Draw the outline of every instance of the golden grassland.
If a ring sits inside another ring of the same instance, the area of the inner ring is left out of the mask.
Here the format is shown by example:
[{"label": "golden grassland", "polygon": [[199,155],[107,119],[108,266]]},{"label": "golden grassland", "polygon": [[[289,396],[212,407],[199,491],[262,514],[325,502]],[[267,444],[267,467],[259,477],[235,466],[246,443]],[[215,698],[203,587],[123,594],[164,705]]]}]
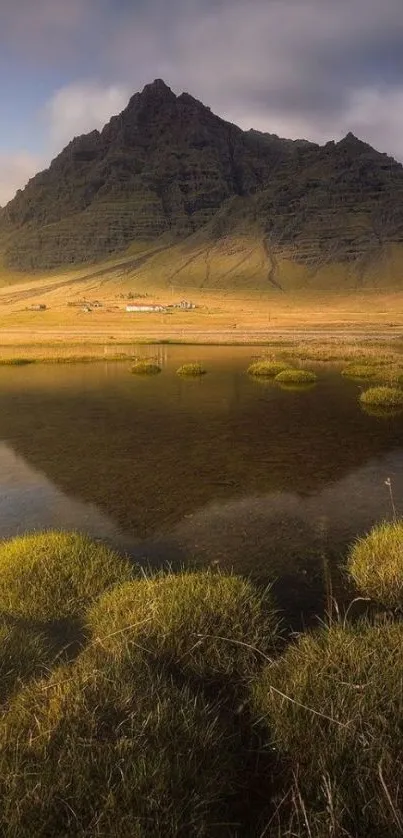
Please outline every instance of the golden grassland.
[{"label": "golden grassland", "polygon": [[[123,255],[100,264],[42,274],[17,273],[0,268],[0,358],[24,357],[39,360],[67,360],[134,357],[130,348],[135,343],[171,342],[199,344],[222,344],[291,345],[296,357],[309,360],[353,360],[361,358],[360,341],[385,343],[403,336],[403,291],[399,291],[398,259],[373,271],[365,285],[359,285],[346,266],[325,266],[311,274],[290,260],[279,260],[279,288],[270,283],[264,253],[255,235],[221,240],[216,244],[194,237],[191,244],[163,245],[135,244]],[[149,313],[128,313],[125,308],[132,301],[170,305],[182,299],[190,300],[198,306],[193,311],[174,308],[167,312]],[[32,311],[31,306],[45,304],[46,310]]]}]

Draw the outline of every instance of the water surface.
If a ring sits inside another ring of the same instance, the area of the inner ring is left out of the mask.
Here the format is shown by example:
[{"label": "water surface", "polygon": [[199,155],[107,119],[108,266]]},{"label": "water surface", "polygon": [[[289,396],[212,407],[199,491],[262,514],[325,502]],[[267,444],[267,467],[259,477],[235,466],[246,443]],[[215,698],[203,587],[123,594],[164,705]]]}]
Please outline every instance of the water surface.
[{"label": "water surface", "polygon": [[[272,383],[253,380],[244,373],[257,348],[156,346],[137,348],[140,355],[157,358],[164,370],[158,377],[132,377],[128,363],[0,367],[0,537],[7,537],[29,530],[56,527],[85,531],[130,552],[138,560],[153,566],[163,564],[233,567],[264,582],[277,577],[276,590],[281,606],[308,619],[312,613],[324,611],[330,591],[342,597],[338,568],[351,541],[377,521],[391,517],[391,504],[385,480],[391,477],[397,510],[403,513],[403,418],[379,418],[365,414],[357,401],[361,385],[341,379],[339,371],[316,367],[319,377],[317,386],[306,390],[284,390]],[[177,377],[175,370],[187,360],[202,361],[209,374],[195,381]]]}]

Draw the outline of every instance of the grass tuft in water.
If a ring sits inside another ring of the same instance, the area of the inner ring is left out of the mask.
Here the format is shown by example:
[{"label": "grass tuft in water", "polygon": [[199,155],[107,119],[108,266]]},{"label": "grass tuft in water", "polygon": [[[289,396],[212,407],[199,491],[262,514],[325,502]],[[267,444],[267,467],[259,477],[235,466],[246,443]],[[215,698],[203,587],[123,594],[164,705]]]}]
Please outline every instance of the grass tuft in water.
[{"label": "grass tuft in water", "polygon": [[135,363],[131,368],[131,373],[139,375],[153,375],[158,374],[162,371],[160,366],[156,363],[144,360],[142,360]]},{"label": "grass tuft in water", "polygon": [[275,835],[308,835],[314,838],[329,836],[357,836],[393,838],[403,832],[403,790],[402,785],[403,757],[401,733],[403,726],[403,705],[400,673],[403,669],[403,624],[386,623],[374,626],[363,623],[352,626],[336,625],[302,637],[290,646],[282,658],[266,667],[254,691],[255,708],[266,720],[268,736],[279,753],[286,754],[290,767],[279,799],[278,818],[281,825]]},{"label": "grass tuft in water", "polygon": [[186,363],[177,370],[177,374],[181,376],[185,376],[196,377],[201,376],[206,374],[207,370],[199,363]]},{"label": "grass tuft in water", "polygon": [[389,523],[383,523],[374,527],[368,535],[357,540],[350,551],[348,559],[348,570],[361,594],[374,600],[389,608],[395,609],[403,607],[403,521],[396,521]]},{"label": "grass tuft in water", "polygon": [[403,390],[392,387],[384,386],[380,386],[371,388],[363,392],[360,396],[360,402],[365,406],[392,408],[403,407]]},{"label": "grass tuft in water", "polygon": [[44,532],[22,536],[0,543],[0,610],[7,615],[46,622],[82,614],[95,599],[114,585],[131,578],[131,570],[128,562],[104,545],[95,542],[86,536],[75,533]]},{"label": "grass tuft in water", "polygon": [[269,360],[260,360],[253,363],[248,367],[247,372],[250,376],[265,377],[269,377],[273,378],[283,371],[287,369],[287,364],[281,361]]},{"label": "grass tuft in water", "polygon": [[356,379],[370,379],[376,377],[378,372],[376,368],[368,364],[360,363],[352,363],[343,369],[341,373],[344,377]]},{"label": "grass tuft in water", "polygon": [[275,376],[275,381],[280,384],[290,385],[309,384],[316,382],[317,378],[316,374],[312,371],[299,369],[286,369]]}]

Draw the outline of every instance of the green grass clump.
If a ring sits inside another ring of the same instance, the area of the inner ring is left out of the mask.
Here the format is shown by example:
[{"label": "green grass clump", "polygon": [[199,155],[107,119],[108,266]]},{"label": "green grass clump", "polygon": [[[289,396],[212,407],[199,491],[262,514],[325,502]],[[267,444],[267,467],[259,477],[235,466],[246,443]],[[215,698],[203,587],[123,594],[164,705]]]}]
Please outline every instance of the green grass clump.
[{"label": "green grass clump", "polygon": [[128,563],[107,547],[77,533],[43,532],[19,537],[0,543],[0,611],[13,616],[42,621],[50,621],[82,614],[97,597],[115,584],[131,578],[131,571]]},{"label": "green grass clump", "polygon": [[147,649],[147,659],[174,662],[183,670],[206,679],[219,678],[246,679],[261,666],[261,656],[256,653],[255,646],[264,651],[273,648],[277,631],[277,620],[268,591],[260,593],[247,581],[239,577],[205,571],[161,575],[136,580],[115,588],[100,599],[91,609],[88,619],[93,638],[98,638],[103,650],[123,659],[138,659]]},{"label": "green grass clump", "polygon": [[310,835],[314,838],[329,836],[362,836],[392,838],[401,833],[403,818],[403,789],[401,781],[403,766],[402,732],[403,726],[403,701],[401,679],[403,668],[403,627],[401,623],[372,626],[361,622],[353,627],[335,626],[300,637],[275,664],[266,667],[255,690],[254,697],[257,711],[264,716],[275,748],[287,757],[290,772],[279,797],[280,835]]},{"label": "green grass clump", "polygon": [[403,390],[392,387],[384,386],[380,386],[371,388],[363,392],[360,396],[360,401],[364,406],[390,408],[397,408],[403,407]]},{"label": "green grass clump", "polygon": [[356,379],[369,379],[373,378],[377,376],[377,370],[375,367],[362,363],[352,363],[346,367],[342,370],[341,374],[345,377]]},{"label": "green grass clump", "polygon": [[0,824],[3,835],[30,838],[37,836],[102,836],[135,838],[220,837],[233,834],[225,826],[229,819],[229,808],[237,792],[242,767],[238,752],[241,737],[220,718],[220,704],[207,701],[200,689],[178,683],[145,667],[122,666],[112,659],[105,670],[87,669],[79,659],[73,665],[61,667],[46,681],[30,685],[16,696],[9,709],[6,724],[0,729],[0,790],[2,802]]},{"label": "green grass clump", "polygon": [[383,523],[374,527],[368,535],[357,540],[350,552],[348,559],[348,570],[361,594],[390,608],[397,608],[403,606],[403,520],[389,523]]},{"label": "green grass clump", "polygon": [[11,699],[5,724],[0,727],[0,834],[29,838],[38,835],[108,836],[209,838],[258,833],[249,826],[257,817],[256,805],[267,807],[267,797],[251,806],[255,785],[267,787],[267,753],[256,756],[257,737],[246,700],[251,682],[262,667],[262,655],[256,652],[255,645],[263,652],[273,648],[276,637],[276,618],[267,592],[258,592],[244,579],[207,571],[146,577],[114,587],[91,607],[87,619],[93,636],[74,662],[60,667],[46,679],[30,683]]},{"label": "green grass clump", "polygon": [[153,362],[143,360],[137,362],[131,367],[131,371],[133,374],[144,375],[153,375],[161,373],[161,367],[157,364]]},{"label": "green grass clump", "polygon": [[208,371],[199,363],[188,363],[183,365],[177,370],[177,374],[183,376],[193,376],[195,377],[204,375]]},{"label": "green grass clump", "polygon": [[281,361],[269,360],[261,360],[251,364],[247,369],[247,373],[253,376],[273,378],[283,371],[287,369],[287,364]]},{"label": "green grass clump", "polygon": [[297,385],[310,384],[316,382],[317,378],[316,374],[312,371],[299,369],[286,369],[275,376],[275,381],[278,383],[288,385]]}]

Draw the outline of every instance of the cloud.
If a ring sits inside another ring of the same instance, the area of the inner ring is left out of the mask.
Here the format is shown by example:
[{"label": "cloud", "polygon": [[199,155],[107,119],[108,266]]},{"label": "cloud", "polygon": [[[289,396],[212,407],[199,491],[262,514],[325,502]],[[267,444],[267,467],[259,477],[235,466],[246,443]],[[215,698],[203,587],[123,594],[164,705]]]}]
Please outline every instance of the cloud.
[{"label": "cloud", "polygon": [[18,152],[0,152],[0,207],[5,205],[14,195],[17,189],[24,187],[29,179],[43,166],[43,160],[40,156],[31,154],[25,150]]},{"label": "cloud", "polygon": [[71,54],[76,36],[80,38],[83,28],[87,28],[98,0],[40,0],[4,0],[0,5],[0,44],[8,50],[15,50],[23,61],[33,58],[41,62],[51,59],[60,61],[63,57]]},{"label": "cloud", "polygon": [[76,136],[93,130],[102,128],[112,115],[119,113],[127,104],[131,91],[123,85],[113,85],[105,86],[95,82],[83,82],[69,85],[58,90],[45,107],[44,115],[48,124],[49,140],[52,149],[58,151]]},{"label": "cloud", "polygon": [[349,130],[367,132],[365,138],[376,137],[379,144],[402,156],[402,144],[399,138],[400,117],[398,113],[390,114],[386,120],[376,115],[372,126],[362,114],[362,109],[354,111],[354,103],[386,91],[393,101],[395,88],[403,89],[403,8],[400,0],[303,0],[228,0],[200,3],[171,0],[169,7],[160,0],[154,0],[150,8],[130,12],[116,21],[108,42],[104,57],[114,73],[139,85],[157,75],[163,77],[177,91],[186,89],[211,106],[217,112],[246,128],[255,127],[289,136],[303,136],[320,141],[339,136]]}]

